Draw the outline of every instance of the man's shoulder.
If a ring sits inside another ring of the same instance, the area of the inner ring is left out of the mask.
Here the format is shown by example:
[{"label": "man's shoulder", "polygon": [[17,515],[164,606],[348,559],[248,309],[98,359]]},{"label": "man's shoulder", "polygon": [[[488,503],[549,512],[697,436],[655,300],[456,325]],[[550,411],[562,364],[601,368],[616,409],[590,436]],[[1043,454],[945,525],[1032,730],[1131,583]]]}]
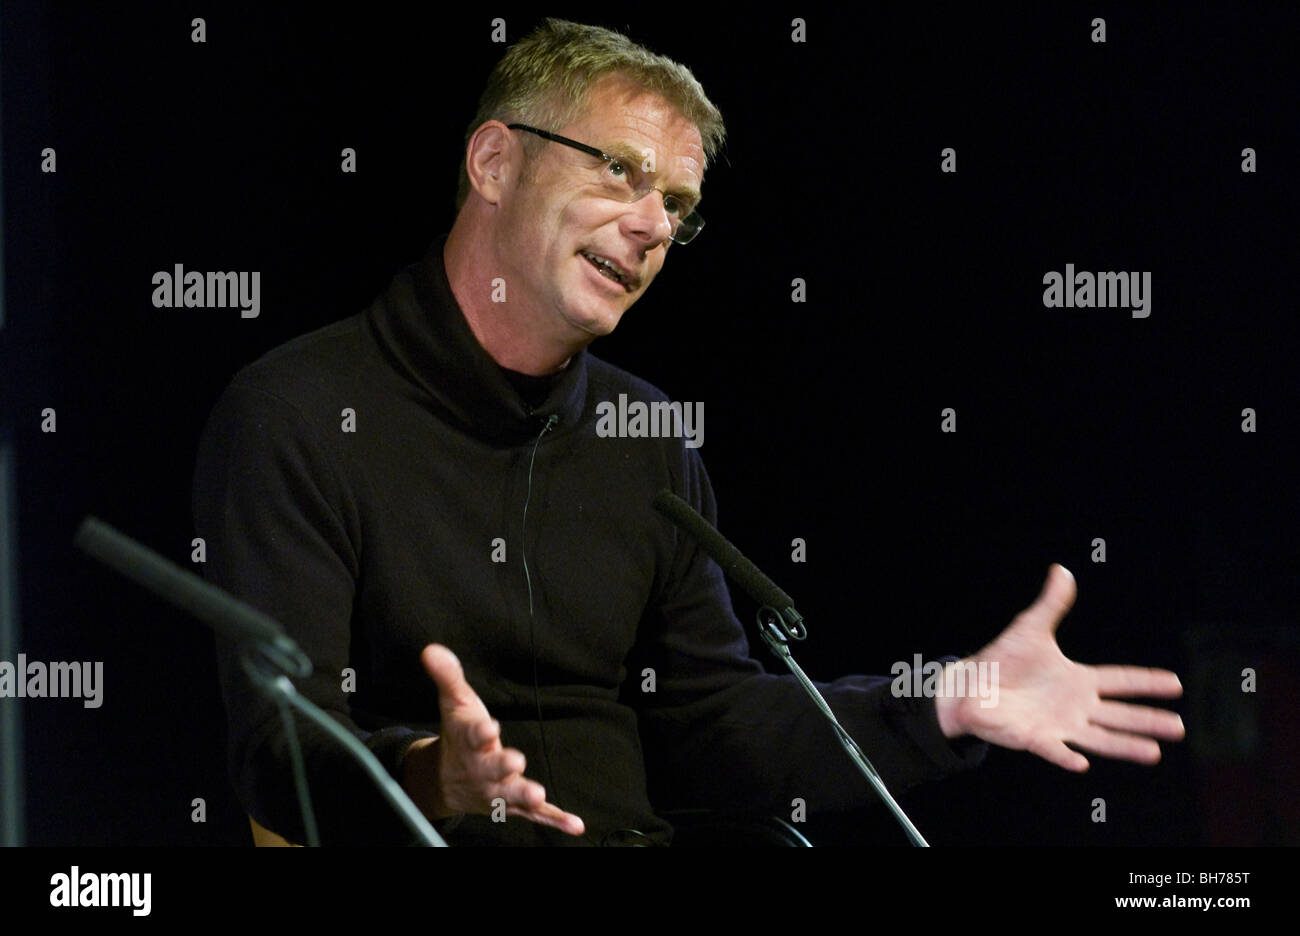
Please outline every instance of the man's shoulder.
[{"label": "man's shoulder", "polygon": [[661,450],[668,463],[684,467],[699,463],[698,449],[703,443],[704,422],[703,403],[677,400],[655,385],[605,361],[593,357],[589,360],[586,417],[594,422],[595,435],[599,437],[622,436],[632,440],[648,440]]},{"label": "man's shoulder", "polygon": [[368,359],[361,315],[355,314],[293,338],[273,348],[235,373],[230,382],[230,388],[258,391],[276,397],[299,408],[311,408],[358,384]]}]

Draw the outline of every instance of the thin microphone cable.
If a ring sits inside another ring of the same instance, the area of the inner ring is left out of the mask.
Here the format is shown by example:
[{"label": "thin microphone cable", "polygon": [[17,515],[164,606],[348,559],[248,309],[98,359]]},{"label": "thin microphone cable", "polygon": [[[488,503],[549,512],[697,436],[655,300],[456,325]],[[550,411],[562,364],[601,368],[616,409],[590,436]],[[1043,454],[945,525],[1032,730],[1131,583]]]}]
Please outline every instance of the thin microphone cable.
[{"label": "thin microphone cable", "polygon": [[551,798],[555,790],[540,701],[540,693],[537,664],[533,592],[527,558],[526,525],[528,507],[531,499],[532,479],[537,450],[544,435],[551,430],[558,421],[558,415],[552,414],[547,420],[536,440],[530,459],[521,533],[521,552],[528,590],[529,606],[529,631],[533,670],[534,696],[540,737],[547,779],[547,799]]}]

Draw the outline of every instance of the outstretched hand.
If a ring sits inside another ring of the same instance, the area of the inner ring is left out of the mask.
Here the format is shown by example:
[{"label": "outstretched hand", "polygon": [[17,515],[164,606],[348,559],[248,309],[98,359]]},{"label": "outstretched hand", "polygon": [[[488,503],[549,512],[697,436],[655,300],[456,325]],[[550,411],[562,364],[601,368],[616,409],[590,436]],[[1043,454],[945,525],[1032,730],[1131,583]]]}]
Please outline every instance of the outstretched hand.
[{"label": "outstretched hand", "polygon": [[1177,675],[1167,670],[1115,665],[1092,666],[1075,662],[1065,656],[1054,639],[1057,626],[1073,604],[1077,591],[1073,575],[1061,565],[1053,564],[1038,600],[1023,612],[992,642],[970,658],[949,666],[975,662],[998,663],[998,691],[996,704],[984,708],[976,697],[936,699],[940,727],[948,738],[970,733],[999,746],[1030,752],[1073,772],[1088,770],[1088,758],[1066,745],[1073,745],[1102,756],[1154,765],[1162,755],[1156,739],[1181,740],[1185,733],[1180,716],[1168,710],[1116,701],[1107,697],[1177,698],[1183,691]]},{"label": "outstretched hand", "polygon": [[432,643],[421,652],[421,662],[438,687],[442,734],[437,738],[418,741],[410,746],[403,767],[403,786],[419,808],[432,820],[464,813],[490,814],[496,799],[504,801],[506,816],[517,816],[558,829],[572,835],[582,835],[585,831],[582,819],[547,802],[544,787],[522,775],[527,763],[522,751],[502,747],[499,722],[491,718],[484,703],[467,682],[459,660],[448,648]]}]

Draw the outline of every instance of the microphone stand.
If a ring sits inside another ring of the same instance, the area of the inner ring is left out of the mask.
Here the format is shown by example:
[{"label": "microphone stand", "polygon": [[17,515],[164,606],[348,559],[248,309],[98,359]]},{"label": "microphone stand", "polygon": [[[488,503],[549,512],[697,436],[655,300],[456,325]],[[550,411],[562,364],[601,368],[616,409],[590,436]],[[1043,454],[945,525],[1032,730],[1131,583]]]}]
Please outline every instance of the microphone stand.
[{"label": "microphone stand", "polygon": [[355,736],[295,689],[288,676],[305,677],[312,672],[312,662],[276,621],[92,516],[84,519],[73,541],[84,551],[208,624],[213,630],[238,642],[240,665],[253,683],[274,699],[284,721],[304,827],[309,846],[320,845],[302,758],[290,709],[296,709],[341,744],[363,768],[385,798],[424,846],[446,847],[446,843],[374,755]]},{"label": "microphone stand", "polygon": [[800,615],[790,606],[784,614],[766,604],[757,612],[757,621],[760,634],[775,656],[783,661],[817,706],[830,722],[843,748],[903,828],[912,844],[919,847],[929,847],[928,843],[889,792],[876,770],[851,736],[842,726],[820,692],[794,659],[789,646],[789,639],[803,640],[807,634]]},{"label": "microphone stand", "polygon": [[842,726],[816,687],[794,660],[789,648],[789,640],[804,640],[808,636],[802,618],[793,606],[793,601],[688,503],[668,489],[662,489],[652,502],[652,506],[694,539],[722,570],[759,604],[758,623],[760,634],[774,654],[784,662],[831,724],[842,746],[905,831],[913,846],[930,847],[888,791],[879,775],[855,741]]}]

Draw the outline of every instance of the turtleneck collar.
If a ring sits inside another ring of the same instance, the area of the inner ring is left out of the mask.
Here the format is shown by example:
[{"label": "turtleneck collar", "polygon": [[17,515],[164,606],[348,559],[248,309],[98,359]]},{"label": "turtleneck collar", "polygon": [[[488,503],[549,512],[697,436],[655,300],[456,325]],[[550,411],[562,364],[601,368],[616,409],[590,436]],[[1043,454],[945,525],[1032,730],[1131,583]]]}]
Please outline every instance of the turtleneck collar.
[{"label": "turtleneck collar", "polygon": [[443,234],[430,247],[422,259],[400,271],[364,314],[381,349],[401,375],[431,399],[429,403],[471,434],[499,443],[516,444],[534,439],[549,416],[560,417],[553,431],[561,433],[577,428],[583,410],[587,388],[587,355],[585,349],[574,355],[540,404],[531,408],[512,385],[502,369],[477,340],[453,294],[444,266],[443,251],[447,236]]}]

